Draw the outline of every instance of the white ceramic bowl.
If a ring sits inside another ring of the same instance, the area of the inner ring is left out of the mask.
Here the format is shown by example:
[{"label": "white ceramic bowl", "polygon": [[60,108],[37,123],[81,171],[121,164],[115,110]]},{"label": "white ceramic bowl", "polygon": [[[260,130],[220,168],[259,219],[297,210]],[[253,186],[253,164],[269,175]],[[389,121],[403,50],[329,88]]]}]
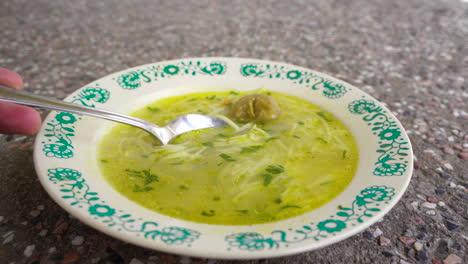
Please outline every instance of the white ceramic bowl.
[{"label": "white ceramic bowl", "polygon": [[140,246],[173,253],[199,257],[235,259],[267,258],[293,254],[326,246],[358,233],[378,220],[392,208],[402,196],[411,178],[413,157],[410,141],[402,126],[389,110],[373,98],[357,88],[327,75],[294,65],[262,60],[234,58],[190,58],[143,65],[106,76],[87,85],[67,97],[66,101],[128,114],[148,104],[165,97],[207,90],[251,90],[265,87],[270,90],[296,96],[309,101],[332,113],[348,127],[354,136],[359,148],[359,163],[356,175],[348,187],[333,200],[319,208],[308,213],[289,219],[272,223],[243,226],[229,226],[202,224],[172,218],[149,210],[129,200],[117,192],[104,180],[97,163],[96,149],[101,138],[115,123],[96,118],[60,112],[51,112],[44,122],[35,142],[34,159],[38,176],[45,189],[60,206],[85,223],[107,234]]}]

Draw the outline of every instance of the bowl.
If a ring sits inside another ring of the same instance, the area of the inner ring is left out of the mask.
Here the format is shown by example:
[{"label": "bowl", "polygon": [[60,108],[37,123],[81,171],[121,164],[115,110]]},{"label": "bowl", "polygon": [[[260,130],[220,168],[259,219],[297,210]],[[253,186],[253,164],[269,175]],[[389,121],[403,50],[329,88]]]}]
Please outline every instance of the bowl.
[{"label": "bowl", "polygon": [[96,118],[61,112],[51,112],[45,120],[35,142],[34,155],[35,168],[41,183],[53,199],[68,212],[86,224],[106,234],[143,247],[177,254],[207,258],[230,259],[244,259],[267,258],[294,254],[330,245],[358,233],[384,216],[401,198],[411,179],[413,156],[410,141],[402,125],[386,107],[356,87],[322,73],[289,64],[253,59],[221,58],[191,58],[147,64],[108,75],[79,89],[64,100],[87,106],[105,109],[127,114],[162,98],[201,91],[224,90],[253,90],[262,87],[306,100],[333,114],[345,124],[354,136],[359,149],[359,162],[355,177],[345,190],[332,200],[319,208],[299,216],[276,222],[261,224],[237,226],[203,224],[172,218],[147,209],[129,200],[113,189],[102,176],[97,161],[97,146],[103,136],[115,123]]}]

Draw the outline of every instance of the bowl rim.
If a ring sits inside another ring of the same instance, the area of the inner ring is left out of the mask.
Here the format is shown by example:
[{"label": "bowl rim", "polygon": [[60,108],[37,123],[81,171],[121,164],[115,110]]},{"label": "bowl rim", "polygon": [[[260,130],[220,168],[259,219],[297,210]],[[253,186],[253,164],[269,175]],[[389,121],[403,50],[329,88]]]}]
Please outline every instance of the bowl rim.
[{"label": "bowl rim", "polygon": [[[186,247],[170,247],[162,246],[153,241],[137,239],[133,237],[126,236],[125,233],[119,233],[112,229],[99,224],[88,215],[82,214],[69,205],[55,190],[53,185],[51,185],[46,176],[42,176],[42,165],[39,159],[40,151],[42,147],[40,143],[39,136],[46,126],[45,121],[41,127],[34,143],[34,165],[41,184],[54,201],[58,204],[66,211],[87,225],[117,239],[135,244],[139,246],[163,251],[175,254],[196,257],[205,257],[219,259],[248,259],[269,258],[292,255],[307,251],[321,248],[343,240],[352,236],[362,231],[381,219],[385,215],[396,205],[406,191],[412,176],[413,170],[413,163],[408,164],[408,169],[404,174],[405,176],[398,191],[383,209],[359,225],[328,239],[312,243],[312,241],[300,247],[283,248],[282,250],[272,251],[263,251],[258,254],[251,254],[247,251],[231,251],[229,254],[225,252],[212,252]],[[346,82],[324,73],[300,66],[283,62],[250,58],[232,57],[189,57],[183,58],[149,63],[129,68],[108,74],[82,86],[67,96],[64,100],[69,101],[82,90],[93,83],[114,76],[153,65],[164,64],[168,64],[176,62],[193,60],[212,61],[223,61],[238,60],[255,63],[268,63],[278,65],[287,65],[300,70],[317,73],[322,76],[344,83],[349,87],[364,94],[366,98],[374,100],[378,106],[388,111],[388,115],[392,117],[402,132],[408,142],[409,150],[409,155],[408,159],[413,160],[413,151],[410,140],[402,124],[385,105],[375,98],[356,87]],[[50,119],[54,112],[50,112],[44,120]]]}]

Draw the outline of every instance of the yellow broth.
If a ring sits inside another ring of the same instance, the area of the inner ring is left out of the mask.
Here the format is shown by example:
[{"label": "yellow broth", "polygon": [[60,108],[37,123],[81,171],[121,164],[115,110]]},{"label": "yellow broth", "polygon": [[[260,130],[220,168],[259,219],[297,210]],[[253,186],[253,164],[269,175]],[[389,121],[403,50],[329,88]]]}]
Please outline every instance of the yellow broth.
[{"label": "yellow broth", "polygon": [[[274,92],[262,91],[276,100],[281,107],[282,115],[276,120],[260,122],[235,122],[232,126],[221,128],[211,128],[187,133],[178,137],[167,146],[162,146],[155,138],[144,131],[127,125],[118,125],[104,137],[99,147],[99,161],[104,177],[117,191],[136,203],[162,214],[181,219],[202,223],[228,225],[249,225],[276,221],[296,216],[310,211],[323,205],[341,193],[351,181],[355,174],[358,158],[358,150],[353,137],[347,128],[331,114],[309,102],[290,96]],[[131,115],[162,126],[182,114],[197,113],[212,115],[225,115],[236,100],[249,93],[227,92],[207,92],[167,98],[144,107]]]}]

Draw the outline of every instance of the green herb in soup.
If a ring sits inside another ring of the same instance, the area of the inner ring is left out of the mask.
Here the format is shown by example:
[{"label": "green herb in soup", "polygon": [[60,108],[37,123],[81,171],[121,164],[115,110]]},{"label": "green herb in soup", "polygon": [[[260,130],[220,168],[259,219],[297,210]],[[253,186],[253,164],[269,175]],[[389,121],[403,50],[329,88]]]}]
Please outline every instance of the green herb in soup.
[{"label": "green herb in soup", "polygon": [[204,129],[183,134],[166,146],[162,146],[154,137],[139,129],[123,125],[116,126],[102,141],[99,147],[99,161],[104,176],[113,187],[131,200],[156,212],[178,218],[203,223],[229,225],[246,225],[277,221],[305,213],[323,205],[343,191],[353,178],[357,167],[358,151],[351,132],[331,114],[310,103],[294,97],[274,92],[260,92],[254,95],[243,91],[197,93],[163,99],[143,108],[132,115],[162,126],[181,114],[202,113],[223,118],[230,127]]}]

